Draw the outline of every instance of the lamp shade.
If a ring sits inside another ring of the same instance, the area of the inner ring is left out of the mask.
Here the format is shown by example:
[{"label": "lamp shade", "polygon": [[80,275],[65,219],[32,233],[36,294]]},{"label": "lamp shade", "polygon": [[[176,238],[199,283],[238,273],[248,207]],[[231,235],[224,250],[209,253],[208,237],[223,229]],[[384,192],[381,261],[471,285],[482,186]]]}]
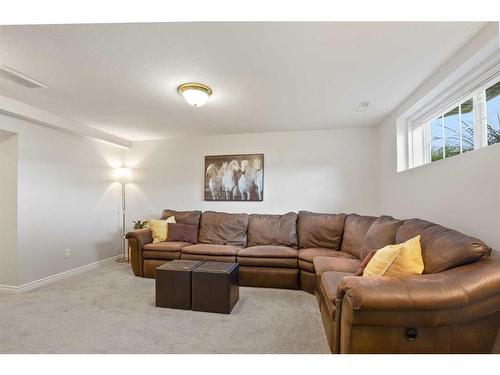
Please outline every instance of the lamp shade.
[{"label": "lamp shade", "polygon": [[186,83],[178,87],[178,91],[190,105],[197,107],[203,106],[207,102],[208,98],[212,95],[212,90],[207,86],[203,84],[199,83]]},{"label": "lamp shade", "polygon": [[113,179],[117,182],[119,182],[123,184],[128,183],[131,181],[131,169],[122,167],[120,168],[115,168],[113,171]]}]

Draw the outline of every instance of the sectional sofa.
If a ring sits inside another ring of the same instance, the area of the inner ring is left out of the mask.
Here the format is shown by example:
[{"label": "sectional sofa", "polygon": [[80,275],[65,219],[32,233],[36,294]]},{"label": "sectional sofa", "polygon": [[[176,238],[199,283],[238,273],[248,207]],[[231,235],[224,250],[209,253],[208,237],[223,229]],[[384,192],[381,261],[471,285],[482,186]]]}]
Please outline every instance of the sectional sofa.
[{"label": "sectional sofa", "polygon": [[[163,210],[162,218],[175,217],[177,223],[195,225],[198,229],[198,243],[168,242],[153,243],[151,231],[147,228],[130,232],[126,235],[131,249],[131,264],[135,276],[154,277],[154,269],[169,260],[178,259],[211,260],[240,263],[240,285],[247,286],[300,289],[316,295],[328,342],[332,353],[489,353],[493,347],[500,325],[500,256],[491,256],[492,250],[480,240],[420,219],[398,220],[388,216],[375,217],[352,214],[320,214],[303,211],[281,215],[237,214],[213,212]],[[401,243],[420,234],[425,269],[423,275],[400,278],[390,277],[362,277],[354,276],[366,254],[390,244]]]}]

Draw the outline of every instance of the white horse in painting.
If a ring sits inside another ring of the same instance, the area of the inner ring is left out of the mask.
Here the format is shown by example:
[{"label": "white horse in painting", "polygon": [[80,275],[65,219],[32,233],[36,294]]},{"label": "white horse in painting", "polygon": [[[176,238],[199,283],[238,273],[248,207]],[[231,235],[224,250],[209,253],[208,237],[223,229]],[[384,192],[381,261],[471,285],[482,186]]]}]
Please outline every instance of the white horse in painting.
[{"label": "white horse in painting", "polygon": [[254,184],[255,170],[249,164],[248,160],[241,160],[241,171],[242,173],[238,181],[238,188],[240,192],[241,200],[250,200],[251,190]]},{"label": "white horse in painting", "polygon": [[241,200],[250,200],[252,188],[256,188],[255,189],[259,200],[262,200],[263,181],[263,177],[261,163],[259,159],[255,159],[252,165],[246,160],[241,161],[241,175],[238,182],[238,187],[241,196]]},{"label": "white horse in painting", "polygon": [[260,159],[254,159],[253,167],[255,171],[254,178],[254,182],[259,200],[262,200],[263,186],[263,175],[262,164]]},{"label": "white horse in painting", "polygon": [[212,198],[214,200],[219,200],[222,195],[222,168],[218,169],[216,164],[212,163],[207,167],[206,174],[209,178],[209,181],[208,185],[211,192]]},{"label": "white horse in painting", "polygon": [[235,160],[233,160],[228,164],[224,163],[221,170],[223,170],[222,183],[222,187],[225,194],[227,200],[234,200],[234,193],[237,188],[237,183],[236,174],[240,169],[239,163]]}]

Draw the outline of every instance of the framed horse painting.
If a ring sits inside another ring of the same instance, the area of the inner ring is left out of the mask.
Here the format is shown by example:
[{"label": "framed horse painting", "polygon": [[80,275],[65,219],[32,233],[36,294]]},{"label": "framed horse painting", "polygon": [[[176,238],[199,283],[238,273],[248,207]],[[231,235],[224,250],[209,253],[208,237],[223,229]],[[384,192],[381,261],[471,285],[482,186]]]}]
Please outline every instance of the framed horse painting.
[{"label": "framed horse painting", "polygon": [[264,154],[239,154],[235,155],[223,155],[205,156],[204,198],[207,201],[262,201],[264,189]]}]

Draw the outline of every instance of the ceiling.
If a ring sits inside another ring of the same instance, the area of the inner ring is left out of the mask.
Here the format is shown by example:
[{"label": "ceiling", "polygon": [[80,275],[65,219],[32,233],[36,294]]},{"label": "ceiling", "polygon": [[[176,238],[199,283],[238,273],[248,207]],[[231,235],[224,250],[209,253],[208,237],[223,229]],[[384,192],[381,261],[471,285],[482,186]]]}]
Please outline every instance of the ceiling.
[{"label": "ceiling", "polygon": [[[143,140],[195,134],[226,134],[376,126],[408,96],[486,24],[481,22],[402,22],[253,23],[179,23],[0,26],[0,63],[47,84],[49,88],[29,89],[0,77],[0,94],[130,140]],[[190,107],[176,91],[179,84],[190,81],[201,82],[210,86],[215,92],[203,108]],[[360,102],[371,102],[365,112],[355,112]]]}]

